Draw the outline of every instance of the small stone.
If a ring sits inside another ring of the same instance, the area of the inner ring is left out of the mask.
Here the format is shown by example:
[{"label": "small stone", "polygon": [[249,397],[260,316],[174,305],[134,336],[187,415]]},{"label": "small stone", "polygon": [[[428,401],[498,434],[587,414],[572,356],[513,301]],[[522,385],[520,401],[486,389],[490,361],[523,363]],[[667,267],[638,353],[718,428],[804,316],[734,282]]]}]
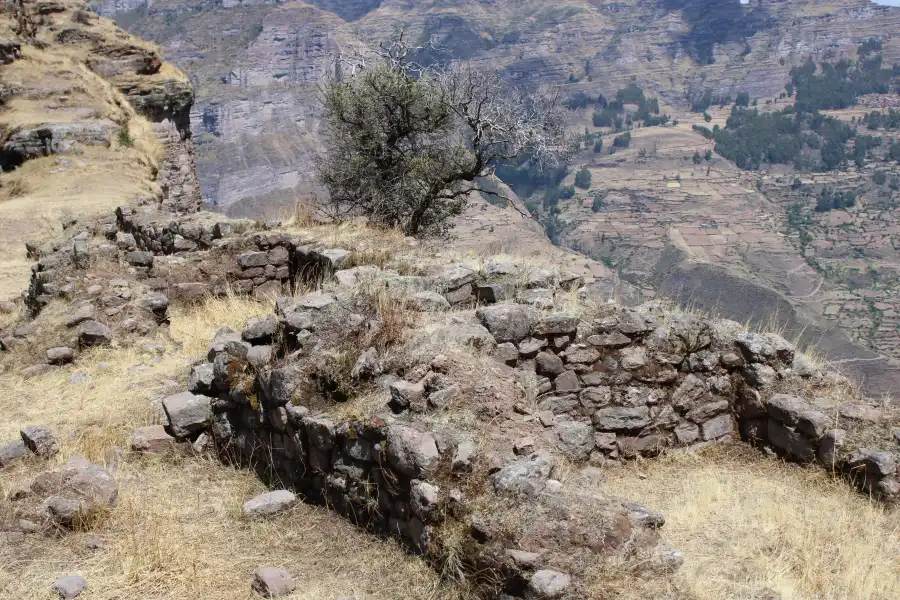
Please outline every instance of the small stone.
[{"label": "small stone", "polygon": [[23,440],[14,440],[0,446],[0,468],[6,467],[23,458],[28,454],[28,450]]},{"label": "small stone", "polygon": [[173,448],[175,444],[175,439],[167,433],[162,425],[152,425],[136,429],[133,434],[131,446],[133,451],[144,453],[161,453]]},{"label": "small stone", "polygon": [[46,353],[48,364],[61,365],[69,363],[74,359],[74,350],[68,347],[62,346],[48,349]]},{"label": "small stone", "polygon": [[57,580],[52,587],[53,591],[57,592],[61,600],[72,600],[81,594],[87,587],[87,582],[83,577],[75,575],[69,575]]},{"label": "small stone", "polygon": [[577,392],[582,388],[578,377],[576,373],[572,371],[564,371],[554,380],[554,390],[558,393],[563,394]]},{"label": "small stone", "polygon": [[536,372],[540,375],[551,376],[555,376],[563,372],[564,367],[562,359],[555,354],[548,352],[539,352],[535,359]]},{"label": "small stone", "polygon": [[493,350],[491,355],[494,359],[514,367],[519,358],[519,351],[513,343],[509,342],[501,343]]},{"label": "small stone", "polygon": [[32,453],[43,458],[48,458],[53,456],[59,452],[59,445],[48,426],[44,425],[33,425],[22,428],[20,432],[21,437],[24,443]]},{"label": "small stone", "polygon": [[733,420],[730,414],[722,414],[706,422],[701,425],[701,435],[704,440],[714,440],[734,432],[734,425]]},{"label": "small stone", "polygon": [[243,505],[243,512],[245,517],[250,518],[259,518],[270,517],[285,511],[295,504],[297,498],[295,494],[287,490],[276,490],[259,495],[247,501]]},{"label": "small stone", "polygon": [[425,407],[424,399],[425,391],[425,386],[421,383],[413,383],[403,380],[399,380],[389,384],[390,396],[389,406],[394,413],[400,413],[406,410],[411,410],[415,412],[422,412]]},{"label": "small stone", "polygon": [[875,423],[881,422],[881,411],[877,408],[872,406],[861,404],[852,404],[848,403],[840,406],[839,411],[839,415],[844,418],[854,420]]},{"label": "small stone", "polygon": [[251,586],[253,591],[267,598],[278,598],[288,596],[296,589],[296,585],[291,576],[285,569],[270,567],[262,567],[255,570]]},{"label": "small stone", "polygon": [[83,321],[79,326],[78,333],[79,346],[83,348],[88,347],[104,345],[109,345],[112,341],[112,332],[107,326],[92,320]]},{"label": "small stone", "polygon": [[455,451],[452,462],[452,471],[458,473],[466,473],[471,471],[473,467],[473,462],[476,451],[476,445],[472,440],[467,440],[459,443]]},{"label": "small stone", "polygon": [[514,444],[513,450],[516,455],[521,456],[526,456],[532,454],[534,451],[535,445],[534,447],[535,442],[534,438],[529,436],[518,439]]},{"label": "small stone", "polygon": [[254,345],[265,345],[270,343],[278,332],[279,324],[277,316],[273,314],[259,317],[254,317],[248,320],[241,336],[244,341]]},{"label": "small stone", "polygon": [[568,575],[554,570],[543,569],[534,573],[529,580],[527,587],[525,596],[526,600],[549,600],[562,598],[571,586],[571,579]]}]

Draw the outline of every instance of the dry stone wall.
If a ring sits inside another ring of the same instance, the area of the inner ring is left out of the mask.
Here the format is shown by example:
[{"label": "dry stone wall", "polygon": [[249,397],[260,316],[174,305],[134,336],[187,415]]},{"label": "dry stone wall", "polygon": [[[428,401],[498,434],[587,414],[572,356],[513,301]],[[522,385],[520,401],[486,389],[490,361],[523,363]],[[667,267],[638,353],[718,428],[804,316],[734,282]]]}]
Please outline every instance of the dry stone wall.
[{"label": "dry stone wall", "polygon": [[[667,312],[657,303],[630,309],[600,305],[588,317],[517,303],[493,303],[471,311],[458,307],[432,335],[442,348],[465,347],[505,373],[506,383],[480,380],[473,362],[461,366],[439,353],[398,368],[384,353],[363,344],[350,351],[346,377],[383,400],[372,410],[341,410],[354,397],[342,387],[333,362],[335,327],[364,337],[385,324],[360,304],[360,288],[395,290],[397,301],[415,309],[424,292],[466,304],[488,285],[527,295],[528,290],[510,280],[484,284],[457,265],[432,278],[401,277],[370,265],[335,271],[336,291],[278,299],[275,314],[252,319],[241,333],[223,329],[214,337],[206,360],[192,367],[187,391],[163,400],[167,432],[179,439],[216,448],[221,456],[255,469],[276,486],[291,488],[377,533],[393,535],[438,563],[445,559],[450,530],[471,572],[490,573],[491,593],[538,599],[545,579],[566,581],[558,598],[579,598],[586,582],[579,566],[632,544],[655,569],[677,567],[682,557],[658,537],[665,518],[642,506],[585,493],[554,479],[561,459],[585,473],[598,466],[672,449],[697,447],[741,438],[795,461],[817,463],[887,502],[897,502],[900,453],[890,430],[898,424],[897,410],[854,397],[845,379],[814,367],[779,335],[747,333],[736,323]],[[464,409],[476,415],[474,425],[458,426],[450,415]],[[467,286],[471,293],[454,297],[452,292]]]}]

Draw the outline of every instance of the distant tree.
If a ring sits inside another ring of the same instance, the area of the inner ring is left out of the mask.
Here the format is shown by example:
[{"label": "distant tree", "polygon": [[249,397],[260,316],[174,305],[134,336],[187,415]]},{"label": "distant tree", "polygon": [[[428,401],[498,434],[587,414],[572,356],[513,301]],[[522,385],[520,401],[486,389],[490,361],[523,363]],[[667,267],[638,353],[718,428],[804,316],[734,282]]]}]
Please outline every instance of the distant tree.
[{"label": "distant tree", "polygon": [[603,145],[603,140],[601,139],[597,139],[594,144],[593,148],[593,152],[595,153],[599,153],[602,151]]},{"label": "distant tree", "polygon": [[735,105],[744,107],[748,106],[750,102],[750,98],[748,92],[741,92],[736,95]]},{"label": "distant tree", "polygon": [[462,213],[472,192],[493,193],[478,184],[500,164],[523,157],[535,170],[567,161],[571,147],[558,97],[509,87],[497,75],[480,71],[470,66],[456,63],[426,67],[413,63],[414,52],[398,34],[384,47],[375,64],[348,64],[341,77],[327,81],[322,92],[325,151],[317,164],[318,179],[330,195],[323,209],[332,218],[341,219],[359,215],[383,226],[397,228],[409,235],[442,235],[448,233],[453,217]]},{"label": "distant tree", "polygon": [[704,112],[703,115],[703,117],[706,122],[710,122],[712,121],[712,117],[708,112]]},{"label": "distant tree", "polygon": [[702,158],[699,152],[700,151],[695,151],[694,155],[692,156],[692,160],[694,164],[699,164],[702,160]]},{"label": "distant tree", "polygon": [[613,141],[613,146],[617,148],[628,148],[631,142],[631,132],[626,132],[615,137]]},{"label": "distant tree", "polygon": [[601,211],[603,206],[603,198],[600,196],[595,196],[592,205],[591,209],[593,213],[597,213]]},{"label": "distant tree", "polygon": [[711,161],[712,159],[712,151],[708,149],[707,149],[705,153],[705,160],[707,161]]},{"label": "distant tree", "polygon": [[885,171],[881,170],[876,170],[872,175],[872,181],[877,185],[882,185],[886,183],[887,179],[887,175]]},{"label": "distant tree", "polygon": [[592,182],[592,176],[590,172],[586,167],[582,167],[579,171],[576,172],[574,184],[577,187],[584,189],[590,189]]}]

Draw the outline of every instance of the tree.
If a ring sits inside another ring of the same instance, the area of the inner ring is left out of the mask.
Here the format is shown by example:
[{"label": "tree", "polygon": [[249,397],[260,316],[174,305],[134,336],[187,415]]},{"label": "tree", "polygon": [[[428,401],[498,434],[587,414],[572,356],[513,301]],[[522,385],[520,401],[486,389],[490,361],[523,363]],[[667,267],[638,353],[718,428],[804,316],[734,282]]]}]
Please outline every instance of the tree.
[{"label": "tree", "polygon": [[599,153],[601,152],[603,147],[603,143],[602,139],[597,139],[595,142],[593,149],[594,153]]},{"label": "tree", "polygon": [[628,148],[631,142],[631,132],[626,132],[615,137],[613,141],[613,146],[617,148]]},{"label": "tree", "polygon": [[704,111],[703,116],[704,120],[707,122],[711,122],[712,118],[712,117],[709,113],[705,112]]},{"label": "tree", "polygon": [[702,158],[699,152],[700,151],[695,151],[694,155],[692,156],[692,160],[694,164],[699,164],[702,160]]},{"label": "tree", "polygon": [[454,63],[424,67],[413,62],[414,50],[404,43],[402,33],[395,36],[382,50],[371,67],[361,59],[347,66],[349,71],[326,82],[322,92],[325,152],[317,164],[317,177],[330,194],[324,212],[335,220],[361,215],[380,225],[399,229],[408,235],[444,235],[450,230],[452,218],[462,213],[472,192],[497,193],[479,185],[500,163],[525,160],[536,170],[566,162],[572,148],[556,93],[541,90],[529,92],[507,85],[498,75],[482,72],[466,64]]},{"label": "tree", "polygon": [[887,175],[885,171],[881,170],[875,170],[872,176],[872,181],[877,185],[883,185],[887,180]]},{"label": "tree", "polygon": [[592,176],[590,172],[586,167],[582,167],[579,171],[576,172],[575,180],[574,182],[575,186],[584,189],[590,189],[592,181]]},{"label": "tree", "polygon": [[736,105],[745,107],[749,105],[750,101],[749,93],[745,92],[741,92],[737,94],[735,102]]},{"label": "tree", "polygon": [[712,160],[712,151],[708,149],[706,149],[704,157],[707,162],[708,162]]}]

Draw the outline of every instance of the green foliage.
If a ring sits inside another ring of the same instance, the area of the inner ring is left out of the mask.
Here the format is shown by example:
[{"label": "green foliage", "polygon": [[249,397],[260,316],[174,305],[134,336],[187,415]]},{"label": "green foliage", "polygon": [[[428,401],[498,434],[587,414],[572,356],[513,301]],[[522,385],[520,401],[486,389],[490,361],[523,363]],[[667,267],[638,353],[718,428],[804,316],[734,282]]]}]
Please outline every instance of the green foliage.
[{"label": "green foliage", "polygon": [[693,131],[697,132],[704,137],[708,139],[714,139],[715,135],[713,130],[711,130],[705,126],[693,125],[692,127]]},{"label": "green foliage", "polygon": [[857,193],[849,191],[840,192],[834,191],[826,186],[820,193],[818,197],[815,209],[818,212],[827,212],[833,210],[853,207],[856,203]]},{"label": "green foliage", "polygon": [[712,154],[713,154],[711,150],[707,149],[704,156],[705,160],[708,162],[712,160]]},{"label": "green foliage", "polygon": [[598,194],[594,196],[591,208],[592,212],[596,213],[600,212],[603,208],[604,204],[605,196],[601,194]]},{"label": "green foliage", "polygon": [[860,53],[860,61],[841,60],[836,63],[822,63],[820,72],[811,57],[804,65],[791,69],[791,83],[796,90],[796,106],[798,110],[806,112],[825,109],[842,109],[854,105],[859,96],[872,93],[886,94],[896,89],[900,78],[900,67],[884,68],[881,55],[868,56],[869,51],[878,47],[880,43],[872,45],[867,42],[862,45],[870,50]]},{"label": "green foliage", "polygon": [[692,156],[692,160],[694,164],[700,164],[702,160],[702,158],[699,152],[700,151],[695,151],[694,155]]},{"label": "green foliage", "polygon": [[575,179],[574,183],[576,187],[583,189],[590,189],[592,182],[592,176],[590,172],[586,167],[582,167],[579,171],[576,172]]},{"label": "green foliage", "polygon": [[891,145],[889,150],[888,157],[892,160],[900,162],[900,142],[893,141]]},{"label": "green foliage", "polygon": [[869,38],[862,43],[858,48],[858,55],[862,58],[873,52],[879,52],[883,49],[883,44],[881,40],[876,38]]},{"label": "green foliage", "polygon": [[522,157],[515,161],[507,161],[499,163],[494,173],[520,197],[530,197],[538,188],[557,186],[568,173],[568,169],[564,166],[539,170],[533,167],[527,157]]},{"label": "green foliage", "polygon": [[734,106],[724,130],[713,130],[716,153],[733,161],[742,169],[755,170],[765,163],[784,164],[794,163],[795,167],[802,169],[813,168],[829,170],[841,163],[845,157],[845,143],[856,135],[852,127],[834,118],[817,113],[809,114],[795,112],[792,107],[779,111],[761,113],[755,109],[744,109]]},{"label": "green foliage", "polygon": [[545,210],[551,210],[557,206],[560,200],[567,200],[573,198],[575,195],[576,191],[574,186],[551,186],[545,192],[543,198],[543,205]]},{"label": "green foliage", "polygon": [[879,111],[874,111],[867,113],[862,117],[861,121],[868,129],[873,130],[885,129],[886,130],[897,130],[900,126],[900,110],[889,109],[887,113],[883,113]]},{"label": "green foliage", "polygon": [[615,137],[613,141],[613,146],[617,148],[629,148],[631,141],[631,132],[626,132]]},{"label": "green foliage", "polygon": [[622,104],[643,104],[646,100],[643,90],[638,85],[631,83],[625,88],[618,90],[616,100]]},{"label": "green foliage", "polygon": [[712,121],[712,117],[709,113],[705,112],[704,111],[703,116],[704,120],[708,123]]},{"label": "green foliage", "polygon": [[552,101],[505,85],[495,74],[483,73],[463,64],[436,66],[424,73],[408,71],[405,58],[410,52],[399,34],[393,39],[382,62],[348,76],[328,80],[322,92],[325,151],[317,161],[317,177],[329,194],[321,209],[335,221],[360,215],[375,224],[403,231],[406,235],[441,236],[448,232],[453,218],[464,211],[471,193],[481,191],[478,183],[510,156],[516,166],[537,170],[546,163],[564,165],[568,140],[559,107]]},{"label": "green foliage", "polygon": [[134,143],[134,139],[131,135],[127,125],[120,127],[117,138],[119,145],[125,147],[133,147]]},{"label": "green foliage", "polygon": [[887,175],[885,171],[881,170],[876,170],[872,175],[872,181],[877,185],[884,185],[887,181]]},{"label": "green foliage", "polygon": [[853,158],[855,163],[858,167],[862,167],[871,149],[881,146],[883,140],[879,137],[876,137],[869,135],[856,136],[854,147]]},{"label": "green foliage", "polygon": [[595,153],[599,153],[602,151],[603,145],[603,140],[601,139],[597,139],[594,144],[593,148],[593,152]]},{"label": "green foliage", "polygon": [[748,92],[741,92],[737,94],[735,101],[735,105],[744,107],[748,106],[750,102],[750,98]]}]

